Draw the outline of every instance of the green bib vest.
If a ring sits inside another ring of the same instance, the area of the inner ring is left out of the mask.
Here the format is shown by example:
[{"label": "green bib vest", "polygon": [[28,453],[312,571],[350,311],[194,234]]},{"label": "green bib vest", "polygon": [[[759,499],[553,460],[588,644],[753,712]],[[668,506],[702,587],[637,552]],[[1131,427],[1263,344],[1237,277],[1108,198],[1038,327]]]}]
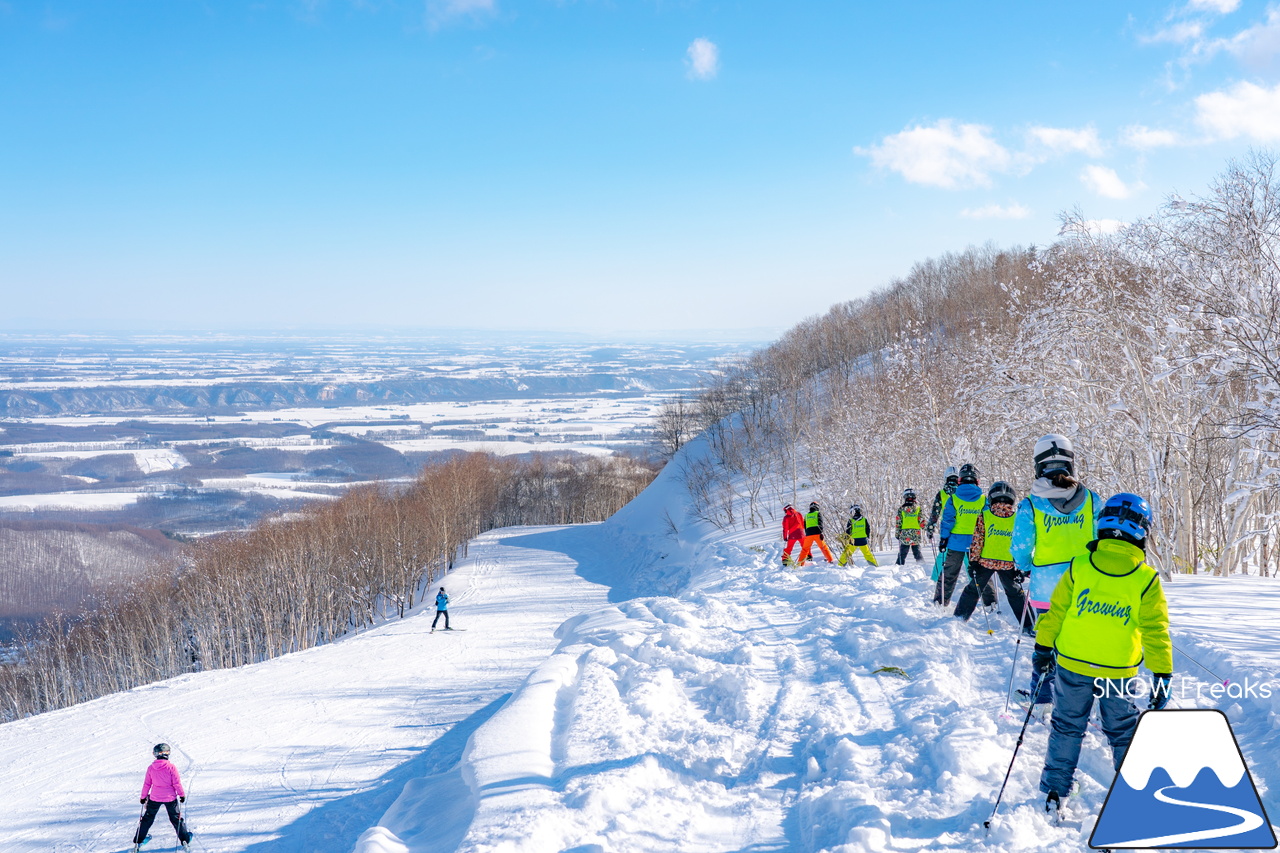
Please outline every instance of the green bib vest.
[{"label": "green bib vest", "polygon": [[920,518],[920,509],[919,505],[913,505],[909,507],[904,507],[900,509],[899,513],[901,521],[901,528],[905,530],[917,530],[921,529]]},{"label": "green bib vest", "polygon": [[1143,661],[1142,638],[1139,625],[1142,595],[1156,576],[1155,570],[1143,562],[1125,575],[1117,576],[1104,573],[1094,566],[1088,553],[1073,559],[1070,570],[1074,583],[1074,600],[1069,603],[1055,644],[1060,655],[1091,666],[1112,669],[1126,669],[1138,666]]},{"label": "green bib vest", "polygon": [[1016,515],[1001,517],[988,510],[984,510],[982,514],[984,522],[984,537],[981,558],[1012,563],[1011,545]]},{"label": "green bib vest", "polygon": [[977,519],[982,512],[986,502],[985,496],[980,496],[972,500],[966,500],[956,496],[952,496],[952,502],[955,508],[955,520],[950,534],[969,535],[975,531]]},{"label": "green bib vest", "polygon": [[805,517],[806,529],[813,528],[817,528],[820,524],[820,511],[813,511],[806,514]]},{"label": "green bib vest", "polygon": [[1032,559],[1033,566],[1047,566],[1069,562],[1086,551],[1086,545],[1096,537],[1093,498],[1091,491],[1080,506],[1067,516],[1046,514],[1033,504],[1032,509],[1036,535]]},{"label": "green bib vest", "polygon": [[855,539],[863,539],[867,538],[868,524],[866,517],[851,518],[850,523],[850,535]]}]

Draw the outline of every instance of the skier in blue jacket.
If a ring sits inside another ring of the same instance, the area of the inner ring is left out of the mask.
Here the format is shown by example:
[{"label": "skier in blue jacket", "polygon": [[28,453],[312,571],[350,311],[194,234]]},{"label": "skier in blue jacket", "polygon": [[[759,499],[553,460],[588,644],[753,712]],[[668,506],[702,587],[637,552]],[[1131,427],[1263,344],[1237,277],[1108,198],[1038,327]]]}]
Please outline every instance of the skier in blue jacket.
[{"label": "skier in blue jacket", "polygon": [[[959,468],[959,483],[954,494],[946,503],[941,522],[939,545],[946,555],[935,591],[935,602],[945,605],[949,603],[965,558],[969,550],[977,520],[986,508],[986,499],[979,483],[979,476],[976,467],[970,463],[966,463]],[[995,592],[989,581],[982,588],[983,605],[992,606],[996,603]]]},{"label": "skier in blue jacket", "polygon": [[[1011,548],[1016,570],[1030,577],[1027,604],[1036,619],[1048,612],[1054,590],[1075,557],[1086,554],[1088,544],[1096,539],[1097,523],[1104,504],[1099,496],[1075,479],[1074,450],[1071,440],[1059,434],[1050,434],[1039,438],[1034,447],[1034,480],[1029,497],[1024,498],[1017,509]],[[1038,703],[1051,702],[1054,671],[1050,670],[1042,683],[1033,674],[1031,684],[1033,690],[1038,682],[1041,688],[1033,700]]]},{"label": "skier in blue jacket", "polygon": [[431,631],[434,631],[441,615],[444,616],[445,623],[444,630],[452,630],[449,625],[449,619],[448,608],[449,598],[443,586],[439,590],[436,597],[436,606],[437,610],[431,626]]}]

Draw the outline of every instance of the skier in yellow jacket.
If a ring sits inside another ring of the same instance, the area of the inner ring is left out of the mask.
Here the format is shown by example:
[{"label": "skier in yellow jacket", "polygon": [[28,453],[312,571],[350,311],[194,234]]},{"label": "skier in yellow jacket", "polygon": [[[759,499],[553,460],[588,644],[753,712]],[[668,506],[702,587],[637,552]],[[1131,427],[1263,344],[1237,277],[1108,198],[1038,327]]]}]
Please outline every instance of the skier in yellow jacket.
[{"label": "skier in yellow jacket", "polygon": [[1097,523],[1097,539],[1088,544],[1087,552],[1075,557],[1053,591],[1048,612],[1038,621],[1033,667],[1039,677],[1057,663],[1051,731],[1039,789],[1047,795],[1045,810],[1056,813],[1061,799],[1069,794],[1093,700],[1098,700],[1102,729],[1112,748],[1114,767],[1118,769],[1133,737],[1140,713],[1133,699],[1142,689],[1137,677],[1139,665],[1145,663],[1153,674],[1148,709],[1158,710],[1167,705],[1173,666],[1168,611],[1159,574],[1144,561],[1152,514],[1146,499],[1124,492],[1106,500]]}]

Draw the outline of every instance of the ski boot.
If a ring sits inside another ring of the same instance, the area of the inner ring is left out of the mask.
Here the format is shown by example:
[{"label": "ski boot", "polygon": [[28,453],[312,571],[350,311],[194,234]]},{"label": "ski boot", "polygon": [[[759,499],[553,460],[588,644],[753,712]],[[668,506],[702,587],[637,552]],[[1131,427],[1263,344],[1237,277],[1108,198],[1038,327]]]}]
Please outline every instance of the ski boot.
[{"label": "ski boot", "polygon": [[1046,798],[1044,809],[1046,813],[1054,823],[1060,823],[1062,818],[1062,804],[1058,792],[1050,792]]}]

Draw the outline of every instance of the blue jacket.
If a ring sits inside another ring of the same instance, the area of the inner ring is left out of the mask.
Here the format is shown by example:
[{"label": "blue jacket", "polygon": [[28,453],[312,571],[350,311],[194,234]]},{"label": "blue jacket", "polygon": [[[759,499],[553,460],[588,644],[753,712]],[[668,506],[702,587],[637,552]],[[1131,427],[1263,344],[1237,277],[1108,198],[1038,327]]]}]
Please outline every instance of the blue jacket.
[{"label": "blue jacket", "polygon": [[[1070,565],[1070,561],[1054,564],[1033,567],[1032,557],[1035,547],[1037,534],[1032,507],[1051,517],[1065,517],[1052,504],[1049,499],[1030,494],[1020,502],[1017,510],[1011,546],[1012,554],[1016,569],[1030,575],[1029,593],[1028,597],[1033,606],[1048,610],[1054,588]],[[1093,501],[1093,532],[1096,536],[1096,524],[1101,512],[1103,501],[1094,491],[1087,490]]]},{"label": "blue jacket", "polygon": [[961,484],[957,488],[952,500],[948,501],[941,520],[940,537],[947,540],[947,551],[968,551],[972,538],[972,534],[951,534],[956,521],[955,497],[968,501],[976,499],[983,495],[983,490],[976,484]]},{"label": "blue jacket", "polygon": [[436,597],[436,606],[437,610],[444,611],[448,609],[448,595],[443,592],[439,592]]}]

